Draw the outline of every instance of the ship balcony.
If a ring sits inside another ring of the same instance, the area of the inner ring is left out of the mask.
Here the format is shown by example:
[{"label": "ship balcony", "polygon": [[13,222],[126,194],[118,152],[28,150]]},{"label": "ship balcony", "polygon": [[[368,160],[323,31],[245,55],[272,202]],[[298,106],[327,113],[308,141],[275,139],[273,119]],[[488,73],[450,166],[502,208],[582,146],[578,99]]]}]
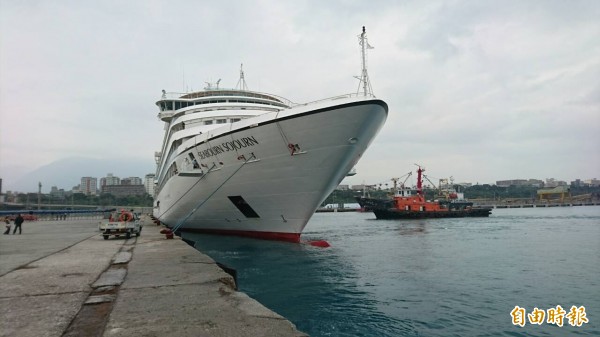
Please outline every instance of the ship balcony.
[{"label": "ship balcony", "polygon": [[173,117],[175,113],[174,111],[163,111],[158,114],[158,118],[165,122],[170,122]]}]

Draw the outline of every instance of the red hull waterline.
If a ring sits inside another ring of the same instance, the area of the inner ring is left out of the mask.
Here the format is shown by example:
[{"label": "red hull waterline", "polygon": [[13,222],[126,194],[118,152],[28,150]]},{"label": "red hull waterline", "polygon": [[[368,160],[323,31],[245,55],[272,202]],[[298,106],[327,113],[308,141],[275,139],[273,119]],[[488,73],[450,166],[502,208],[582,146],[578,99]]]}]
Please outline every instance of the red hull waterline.
[{"label": "red hull waterline", "polygon": [[213,234],[230,236],[234,236],[249,237],[258,239],[269,240],[282,241],[294,243],[300,243],[300,233],[291,233],[269,232],[253,231],[233,230],[211,229],[185,228],[181,231],[200,233],[207,234]]}]

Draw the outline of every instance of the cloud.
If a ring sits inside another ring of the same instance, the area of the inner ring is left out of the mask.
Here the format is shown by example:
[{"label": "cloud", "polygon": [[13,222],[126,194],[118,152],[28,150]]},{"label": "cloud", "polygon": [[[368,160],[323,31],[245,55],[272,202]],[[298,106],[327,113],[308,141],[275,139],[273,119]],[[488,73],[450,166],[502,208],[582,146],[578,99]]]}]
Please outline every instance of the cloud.
[{"label": "cloud", "polygon": [[133,158],[150,158],[160,148],[163,132],[154,104],[163,88],[168,91],[200,90],[207,82],[222,79],[222,87],[234,87],[243,62],[249,89],[277,94],[299,103],[356,91],[361,64],[357,36],[366,25],[370,44],[376,47],[368,53],[369,73],[375,94],[391,107],[388,121],[358,165],[359,174],[345,182],[380,181],[409,170],[417,161],[442,176],[454,176],[457,180],[492,183],[499,179],[553,177],[564,180],[596,178],[600,172],[599,144],[600,108],[600,23],[600,4],[596,1],[495,2],[491,1],[370,2],[356,1],[233,2],[163,1],[118,2],[26,1],[0,4],[0,133],[0,174],[6,181],[59,159],[82,155],[105,160],[121,153]]}]

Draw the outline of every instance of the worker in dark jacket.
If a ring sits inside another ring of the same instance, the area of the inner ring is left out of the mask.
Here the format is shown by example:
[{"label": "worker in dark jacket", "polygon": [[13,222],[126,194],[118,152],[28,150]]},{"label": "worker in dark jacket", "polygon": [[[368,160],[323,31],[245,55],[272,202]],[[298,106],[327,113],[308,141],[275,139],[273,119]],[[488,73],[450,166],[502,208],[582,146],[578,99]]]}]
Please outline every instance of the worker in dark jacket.
[{"label": "worker in dark jacket", "polygon": [[16,234],[17,228],[19,229],[19,234],[21,234],[21,226],[24,221],[24,220],[21,214],[19,214],[16,218],[14,222],[15,224],[14,230],[13,231],[13,235]]}]

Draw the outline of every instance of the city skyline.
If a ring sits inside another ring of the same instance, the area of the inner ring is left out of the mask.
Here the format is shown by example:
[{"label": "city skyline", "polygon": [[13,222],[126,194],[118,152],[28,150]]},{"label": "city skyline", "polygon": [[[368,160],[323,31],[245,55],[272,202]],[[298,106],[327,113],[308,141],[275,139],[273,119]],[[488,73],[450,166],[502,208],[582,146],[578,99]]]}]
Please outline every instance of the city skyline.
[{"label": "city skyline", "polygon": [[[104,177],[81,176],[78,181],[81,182],[77,185],[65,186],[53,185],[49,186],[49,193],[56,192],[56,191],[71,192],[78,191],[85,194],[100,194],[104,186],[138,185],[143,185],[148,192],[149,189],[153,190],[153,186],[148,188],[148,179],[150,176],[153,180],[154,173],[145,174],[143,178],[136,176],[130,176],[122,178],[111,173],[107,173]],[[34,193],[39,191],[26,191],[3,189],[2,193],[10,192],[23,193]],[[40,187],[46,187],[43,181],[39,181],[36,186]]]},{"label": "city skyline", "polygon": [[[19,182],[7,180],[4,176],[0,176],[4,181],[3,191],[11,190],[29,192],[37,191],[39,181],[43,184],[42,190],[47,193],[52,186],[59,186],[70,188],[80,183],[80,178],[86,176],[93,176],[99,179],[112,172],[116,176],[135,176],[142,177],[148,174],[154,174],[154,170],[149,170],[144,174],[140,175],[141,167],[153,168],[153,164],[141,164],[139,160],[120,161],[117,169],[113,161],[99,160],[83,157],[66,160],[59,160],[40,168],[29,175],[25,175]],[[440,175],[436,170],[426,168],[425,174],[434,180],[453,177],[456,182],[464,182],[481,185],[486,184],[494,185],[498,181],[516,179],[534,179],[545,180],[549,177],[525,177],[521,176],[509,177],[504,175],[489,182],[483,182],[469,179],[461,175],[451,173],[447,176]],[[394,173],[379,180],[360,179],[366,174],[359,170],[352,181],[347,178],[342,181],[341,185],[381,184],[390,183],[392,178],[402,176],[407,173],[406,171],[401,174]],[[590,177],[578,176],[568,179],[555,175],[554,179],[569,183],[578,179],[583,180],[596,179],[599,175]],[[416,177],[415,170],[415,164],[410,164],[413,168],[412,174]],[[121,172],[124,174],[117,174],[113,172]],[[147,160],[152,163],[152,160]]]},{"label": "city skyline", "polygon": [[[489,185],[494,185],[503,187],[521,185],[535,185],[534,181],[541,187],[550,187],[575,184],[579,182],[580,184],[596,186],[600,184],[600,180],[596,178],[589,178],[585,179],[579,178],[569,181],[552,178],[538,179],[540,178],[515,178],[513,179],[507,179],[497,180],[492,184],[486,184]],[[353,188],[356,186],[386,186],[391,187],[393,184],[391,179],[387,181],[377,182],[370,182],[350,184],[344,184],[343,182],[338,186],[348,186]],[[134,184],[137,185],[144,185],[147,191],[148,188],[146,179],[150,176],[154,177],[154,173],[149,173],[144,175],[144,178],[136,177],[129,177],[121,179],[121,183],[124,179],[135,178],[139,179],[140,184]],[[481,185],[486,185],[465,181],[454,181],[454,185],[462,185],[466,186]],[[54,185],[50,187],[51,191],[54,188],[63,190],[67,192],[73,191],[81,186],[79,185],[73,185],[68,191],[63,187]],[[3,193],[9,192],[16,193],[37,193],[37,190],[32,191],[4,190]],[[101,179],[109,177],[108,176],[97,179],[97,187],[99,191],[102,186],[100,183]],[[407,185],[412,186],[417,185],[411,180],[407,180]],[[78,179],[83,180],[83,178],[92,178],[96,179],[98,177],[81,177]],[[114,185],[124,185],[122,184],[108,184],[105,186]],[[432,184],[437,186],[437,183],[434,179]],[[424,184],[429,185],[433,185],[430,183],[424,181]],[[511,181],[517,183],[506,183]],[[113,177],[117,177],[113,173]],[[44,186],[44,182],[40,182]]]}]

